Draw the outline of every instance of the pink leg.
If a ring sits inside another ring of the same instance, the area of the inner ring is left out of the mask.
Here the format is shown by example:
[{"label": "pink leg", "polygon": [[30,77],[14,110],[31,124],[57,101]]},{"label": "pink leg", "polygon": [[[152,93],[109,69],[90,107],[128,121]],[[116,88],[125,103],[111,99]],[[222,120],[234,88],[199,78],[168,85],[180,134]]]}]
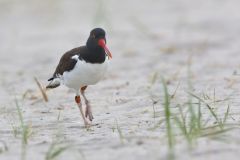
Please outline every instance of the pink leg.
[{"label": "pink leg", "polygon": [[86,97],[85,95],[85,91],[87,87],[87,86],[81,88],[81,93],[84,98],[86,106],[85,116],[88,117],[88,118],[91,122],[93,119],[92,111],[91,106],[89,103],[89,102]]},{"label": "pink leg", "polygon": [[75,96],[75,101],[77,104],[80,110],[81,115],[83,119],[85,126],[86,128],[89,124],[87,120],[84,115],[82,107],[81,99],[79,95],[77,96]]}]

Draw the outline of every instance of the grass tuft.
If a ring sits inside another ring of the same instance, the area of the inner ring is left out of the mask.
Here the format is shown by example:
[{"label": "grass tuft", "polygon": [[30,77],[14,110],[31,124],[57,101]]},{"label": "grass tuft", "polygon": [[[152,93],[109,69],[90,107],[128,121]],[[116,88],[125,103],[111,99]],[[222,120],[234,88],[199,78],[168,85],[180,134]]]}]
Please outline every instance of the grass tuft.
[{"label": "grass tuft", "polygon": [[[234,123],[229,125],[227,122],[229,118],[230,112],[230,106],[228,105],[226,110],[223,115],[218,114],[215,108],[217,108],[217,102],[221,102],[226,100],[216,100],[215,88],[214,93],[212,97],[204,93],[200,96],[194,93],[194,88],[192,83],[190,67],[191,59],[189,59],[188,74],[188,78],[187,83],[188,87],[187,96],[187,103],[177,103],[176,107],[172,105],[175,104],[171,102],[176,100],[176,89],[174,92],[174,96],[170,96],[168,91],[168,87],[166,81],[162,77],[162,81],[164,96],[163,95],[164,103],[164,118],[159,121],[165,123],[166,129],[166,135],[168,143],[169,152],[168,153],[168,159],[174,159],[174,149],[178,138],[183,137],[188,143],[190,148],[192,148],[193,144],[197,144],[197,140],[202,137],[214,139],[221,139],[220,136],[224,136],[226,132],[230,131],[234,129],[239,129],[239,124]],[[203,117],[203,113],[202,114],[203,108],[207,108],[204,111],[208,111],[204,115],[208,116],[207,118]],[[209,123],[213,121],[213,119],[215,123]],[[177,87],[179,87],[179,83]]]},{"label": "grass tuft", "polygon": [[17,110],[18,116],[20,123],[20,127],[19,127],[21,131],[21,138],[22,142],[21,149],[21,160],[25,160],[26,158],[26,149],[28,142],[29,137],[32,135],[31,127],[30,126],[25,124],[22,113],[22,109],[21,111],[19,103],[17,99],[15,99],[15,102]]},{"label": "grass tuft", "polygon": [[8,147],[5,141],[1,140],[0,139],[0,143],[2,143],[2,147],[0,147],[0,154],[4,152],[8,151]]},{"label": "grass tuft", "polygon": [[172,149],[174,144],[174,137],[172,131],[171,117],[170,106],[170,100],[168,91],[166,83],[164,79],[162,77],[162,81],[164,93],[164,107],[166,122],[167,131],[168,143],[169,148]]},{"label": "grass tuft", "polygon": [[121,143],[124,144],[124,137],[121,129],[118,123],[117,119],[115,119],[115,122],[118,133]]},{"label": "grass tuft", "polygon": [[46,154],[45,159],[46,160],[52,160],[58,157],[59,156],[68,149],[71,147],[68,145],[56,142],[53,142],[50,146]]}]

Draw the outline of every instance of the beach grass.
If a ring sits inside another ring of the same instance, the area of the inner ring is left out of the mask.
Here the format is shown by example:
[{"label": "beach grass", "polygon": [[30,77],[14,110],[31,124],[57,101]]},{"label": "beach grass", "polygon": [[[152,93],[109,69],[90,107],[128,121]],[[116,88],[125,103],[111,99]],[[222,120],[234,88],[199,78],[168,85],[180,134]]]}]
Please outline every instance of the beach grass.
[{"label": "beach grass", "polygon": [[22,109],[20,107],[19,102],[15,97],[15,102],[17,110],[19,122],[20,122],[20,127],[19,125],[21,136],[21,160],[25,160],[26,158],[27,146],[29,138],[32,134],[32,130],[30,126],[30,125],[25,124],[22,112]]}]

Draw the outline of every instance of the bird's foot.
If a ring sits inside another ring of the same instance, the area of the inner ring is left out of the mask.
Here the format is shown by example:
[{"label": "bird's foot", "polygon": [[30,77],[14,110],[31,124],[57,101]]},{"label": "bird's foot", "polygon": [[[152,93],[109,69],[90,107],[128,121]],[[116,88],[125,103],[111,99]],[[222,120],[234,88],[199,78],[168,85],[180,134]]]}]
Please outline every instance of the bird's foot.
[{"label": "bird's foot", "polygon": [[86,120],[88,119],[85,119],[84,122],[85,128],[89,128],[91,125],[91,123]]}]

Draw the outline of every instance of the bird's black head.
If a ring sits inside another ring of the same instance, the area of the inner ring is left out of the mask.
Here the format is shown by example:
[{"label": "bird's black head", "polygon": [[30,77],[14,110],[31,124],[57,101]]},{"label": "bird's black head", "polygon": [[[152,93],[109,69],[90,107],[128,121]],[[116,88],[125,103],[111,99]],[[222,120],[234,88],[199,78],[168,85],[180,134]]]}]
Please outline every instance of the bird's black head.
[{"label": "bird's black head", "polygon": [[102,28],[97,28],[93,29],[90,33],[90,37],[92,37],[96,39],[103,38],[105,38],[106,33],[105,32]]},{"label": "bird's black head", "polygon": [[105,53],[111,58],[112,56],[110,52],[106,46],[106,36],[105,38],[106,34],[105,31],[101,28],[97,28],[93,29],[90,33],[90,35],[87,41],[87,45],[86,43],[88,49],[93,50],[103,50],[104,48]]}]

